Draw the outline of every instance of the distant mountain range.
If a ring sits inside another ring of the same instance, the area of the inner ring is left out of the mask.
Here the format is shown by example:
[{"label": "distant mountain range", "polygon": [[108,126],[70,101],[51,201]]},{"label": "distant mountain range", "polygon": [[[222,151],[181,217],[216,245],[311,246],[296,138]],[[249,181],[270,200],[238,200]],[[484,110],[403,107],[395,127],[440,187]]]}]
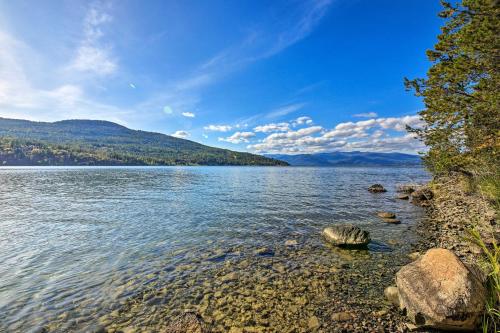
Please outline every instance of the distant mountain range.
[{"label": "distant mountain range", "polygon": [[66,120],[52,123],[0,118],[0,165],[157,165],[287,165],[287,163],[267,157],[206,146],[192,141],[152,132],[133,130],[112,122],[92,120]]},{"label": "distant mountain range", "polygon": [[419,165],[422,163],[420,156],[400,153],[386,153],[356,152],[336,152],[328,153],[306,154],[293,155],[277,154],[269,154],[265,156],[288,162],[291,166],[402,166]]}]

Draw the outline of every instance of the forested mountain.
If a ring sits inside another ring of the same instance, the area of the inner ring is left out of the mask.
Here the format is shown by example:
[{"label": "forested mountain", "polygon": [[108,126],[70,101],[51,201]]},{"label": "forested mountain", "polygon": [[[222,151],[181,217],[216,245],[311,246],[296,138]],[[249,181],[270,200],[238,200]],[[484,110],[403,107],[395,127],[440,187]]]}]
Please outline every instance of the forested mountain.
[{"label": "forested mountain", "polygon": [[361,152],[333,152],[331,153],[303,154],[293,155],[283,155],[279,154],[267,155],[267,156],[287,162],[293,166],[396,166],[417,165],[421,164],[421,159],[419,156],[399,153],[383,153]]},{"label": "forested mountain", "polygon": [[66,120],[52,123],[0,118],[0,165],[287,165],[287,163],[262,156],[206,146],[195,142],[158,133],[134,130],[125,127],[108,121],[89,120]]}]

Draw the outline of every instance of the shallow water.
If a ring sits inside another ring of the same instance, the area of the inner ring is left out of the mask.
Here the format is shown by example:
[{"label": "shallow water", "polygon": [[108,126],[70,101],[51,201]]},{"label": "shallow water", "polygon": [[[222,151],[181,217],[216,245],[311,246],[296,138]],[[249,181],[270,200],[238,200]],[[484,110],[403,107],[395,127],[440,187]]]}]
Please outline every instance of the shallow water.
[{"label": "shallow water", "polygon": [[[383,287],[391,283],[395,270],[407,262],[406,255],[416,240],[411,228],[423,216],[423,211],[407,202],[394,199],[396,184],[427,181],[428,176],[421,168],[180,167],[116,168],[4,168],[0,169],[0,321],[0,331],[25,332],[42,328],[57,332],[102,330],[117,331],[126,328],[164,330],[172,318],[185,311],[196,311],[216,332],[243,329],[247,331],[309,331],[318,327],[328,332],[343,327],[355,329],[386,327],[384,323],[361,323],[372,317],[371,312],[388,307],[383,301]],[[320,235],[322,229],[334,223],[356,223],[371,233],[372,241],[368,251],[339,250],[326,245]],[[403,222],[399,225],[384,224],[373,214],[379,210],[394,211]],[[347,310],[355,317],[352,324],[332,321],[332,314]],[[386,194],[370,194],[365,188],[374,183],[381,183],[389,190]],[[285,246],[287,240],[297,241],[297,245]],[[257,250],[263,246],[270,249],[259,254]]]}]

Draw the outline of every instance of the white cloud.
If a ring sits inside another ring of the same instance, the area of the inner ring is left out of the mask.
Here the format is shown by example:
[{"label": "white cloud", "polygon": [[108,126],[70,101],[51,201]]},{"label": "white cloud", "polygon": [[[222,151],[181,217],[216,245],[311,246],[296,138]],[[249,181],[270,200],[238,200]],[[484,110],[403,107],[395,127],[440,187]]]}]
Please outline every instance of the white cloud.
[{"label": "white cloud", "polygon": [[[126,125],[125,118],[133,113],[130,109],[101,103],[93,100],[88,97],[82,84],[66,83],[63,77],[58,76],[59,67],[46,65],[45,59],[32,48],[6,31],[0,29],[0,80],[0,117],[19,118],[41,121],[51,121],[71,118],[104,119]],[[34,82],[41,82],[40,78],[48,77],[54,77],[53,81],[48,82],[43,86],[38,85]],[[40,66],[34,66],[33,63],[40,63]],[[53,71],[47,70],[53,67]]]},{"label": "white cloud", "polygon": [[362,113],[354,114],[353,117],[362,118],[374,118],[378,116],[378,114],[374,112],[368,112],[366,113]]},{"label": "white cloud", "polygon": [[307,116],[301,116],[303,117],[299,117],[292,122],[292,124],[294,127],[300,125],[305,125],[303,124],[310,125],[313,123],[313,122],[311,118]]},{"label": "white cloud", "polygon": [[220,137],[218,140],[221,141],[229,142],[234,144],[238,144],[244,142],[249,142],[249,139],[255,136],[255,133],[251,132],[235,132],[234,134],[229,137],[225,138]]},{"label": "white cloud", "polygon": [[182,116],[190,118],[194,118],[195,116],[195,114],[191,112],[182,112],[182,114],[181,112]]},{"label": "white cloud", "polygon": [[259,153],[287,153],[292,154],[325,152],[337,150],[355,150],[387,152],[391,151],[414,152],[424,149],[423,144],[415,138],[414,134],[391,134],[405,131],[406,124],[416,128],[422,125],[422,121],[418,115],[410,116],[372,119],[362,121],[338,123],[332,130],[325,130],[319,126],[312,126],[295,131],[291,130],[283,133],[272,133],[257,143],[246,146],[250,150]]},{"label": "white cloud", "polygon": [[190,135],[187,131],[179,130],[172,134],[171,135],[178,138],[186,138]]},{"label": "white cloud", "polygon": [[109,54],[109,50],[87,45],[82,45],[77,51],[76,59],[74,61],[71,65],[71,68],[81,71],[93,72],[99,75],[108,75],[114,73],[117,67],[115,61],[110,58]]},{"label": "white cloud", "polygon": [[204,130],[210,131],[227,132],[231,130],[232,128],[232,126],[228,125],[207,125],[209,126],[204,126]]},{"label": "white cloud", "polygon": [[285,122],[281,122],[283,123],[274,123],[258,126],[254,128],[255,133],[256,132],[260,132],[264,133],[275,132],[288,131],[289,129],[289,124]]},{"label": "white cloud", "polygon": [[111,46],[103,44],[101,40],[104,35],[102,31],[102,26],[112,21],[112,17],[107,13],[108,7],[99,2],[94,2],[88,9],[84,22],[84,26],[83,37],[77,50],[75,57],[68,67],[71,69],[84,72],[93,73],[100,76],[106,76],[114,73],[117,69],[117,63],[111,53]]}]

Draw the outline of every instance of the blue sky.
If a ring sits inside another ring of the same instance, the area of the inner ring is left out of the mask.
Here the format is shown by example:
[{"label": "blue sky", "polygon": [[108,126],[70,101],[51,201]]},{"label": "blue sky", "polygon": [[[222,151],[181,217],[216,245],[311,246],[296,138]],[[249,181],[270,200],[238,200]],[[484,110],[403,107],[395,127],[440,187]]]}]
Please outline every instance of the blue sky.
[{"label": "blue sky", "polygon": [[171,134],[215,146],[260,153],[300,153],[342,150],[417,152],[422,149],[421,144],[403,130],[406,123],[417,127],[421,123],[415,113],[422,107],[422,102],[403,89],[403,77],[423,77],[429,65],[425,57],[425,50],[432,47],[443,22],[436,16],[440,8],[438,0],[373,1],[337,0],[265,1],[81,1],[17,1],[0,0],[0,116],[45,121],[68,119],[103,119],[117,122],[131,128]]}]

